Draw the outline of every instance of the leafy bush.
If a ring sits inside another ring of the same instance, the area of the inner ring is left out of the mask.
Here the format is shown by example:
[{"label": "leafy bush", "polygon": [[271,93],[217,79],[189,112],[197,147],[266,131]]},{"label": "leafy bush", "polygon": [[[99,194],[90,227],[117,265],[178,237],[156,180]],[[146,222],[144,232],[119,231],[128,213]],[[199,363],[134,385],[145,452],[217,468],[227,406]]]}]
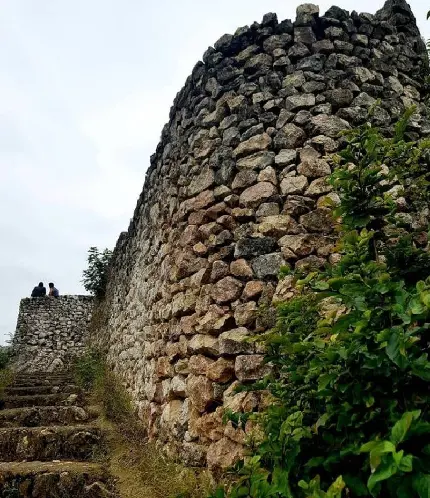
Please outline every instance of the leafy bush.
[{"label": "leafy bush", "polygon": [[0,370],[6,368],[9,362],[10,358],[10,347],[0,346]]},{"label": "leafy bush", "polygon": [[92,294],[99,298],[103,298],[105,294],[108,276],[108,269],[112,256],[112,251],[106,248],[102,252],[96,247],[90,247],[88,254],[88,268],[83,271],[83,278],[82,282],[85,289]]},{"label": "leafy bush", "polygon": [[406,142],[403,136],[412,110],[396,126],[392,139],[384,138],[377,129],[368,124],[346,134],[347,147],[334,158],[335,168],[330,180],[340,199],[340,205],[334,208],[335,219],[340,219],[341,238],[337,248],[341,259],[336,265],[304,275],[293,274],[296,297],[279,305],[277,326],[262,338],[268,349],[267,360],[274,365],[273,375],[253,387],[268,390],[275,400],[264,413],[252,416],[260,422],[265,435],[253,454],[240,465],[238,482],[229,490],[218,490],[214,497],[336,498],[370,496],[408,498],[430,496],[430,363],[428,357],[430,342],[430,260],[428,250],[429,150],[430,141]]}]

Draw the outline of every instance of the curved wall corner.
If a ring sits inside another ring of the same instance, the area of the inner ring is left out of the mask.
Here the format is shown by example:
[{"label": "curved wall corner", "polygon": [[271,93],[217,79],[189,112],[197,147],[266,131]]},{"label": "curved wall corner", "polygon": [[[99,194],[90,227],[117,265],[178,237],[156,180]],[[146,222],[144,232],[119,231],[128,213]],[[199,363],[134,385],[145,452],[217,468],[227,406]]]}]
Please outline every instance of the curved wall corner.
[{"label": "curved wall corner", "polygon": [[426,51],[411,10],[403,0],[390,0],[376,15],[351,13],[334,6],[323,16],[319,16],[318,7],[308,4],[298,7],[296,20],[278,22],[276,14],[267,14],[261,23],[239,28],[234,35],[224,35],[204,55],[177,96],[150,167],[128,231],[122,234],[116,246],[104,309],[105,322],[96,331],[95,338],[108,352],[109,361],[124,383],[152,437],[164,443],[167,450],[191,465],[207,465],[212,469],[227,467],[242,454],[243,431],[221,423],[224,409],[257,410],[263,400],[255,393],[234,394],[236,382],[248,382],[265,374],[261,351],[242,339],[273,324],[272,299],[289,296],[287,285],[276,282],[280,265],[306,268],[320,267],[332,253],[334,241],[330,213],[323,202],[327,196],[335,197],[324,179],[331,171],[325,156],[339,149],[338,132],[364,122],[369,107],[379,98],[372,120],[388,132],[405,108],[415,104],[418,110],[407,131],[412,139],[429,132],[426,108],[423,103],[424,81],[428,65]]}]

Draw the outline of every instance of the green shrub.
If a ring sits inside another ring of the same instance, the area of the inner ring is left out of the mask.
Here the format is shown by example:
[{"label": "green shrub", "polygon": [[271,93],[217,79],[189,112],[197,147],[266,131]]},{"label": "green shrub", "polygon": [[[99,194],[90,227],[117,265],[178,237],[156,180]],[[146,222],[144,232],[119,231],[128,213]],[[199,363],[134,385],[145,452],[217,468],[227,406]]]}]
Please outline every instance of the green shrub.
[{"label": "green shrub", "polygon": [[10,358],[10,347],[0,346],[0,370],[5,369],[7,366],[9,362]]},{"label": "green shrub", "polygon": [[109,420],[118,424],[123,422],[126,423],[131,419],[132,411],[132,406],[131,401],[123,386],[119,380],[106,364],[104,357],[99,351],[90,348],[86,353],[77,359],[74,366],[74,374],[77,384],[84,389],[91,392],[95,402],[100,405],[103,411],[103,415]]},{"label": "green shrub", "polygon": [[[266,359],[274,365],[274,373],[253,388],[267,389],[275,400],[264,413],[252,416],[259,421],[264,432],[264,440],[239,467],[238,481],[231,490],[219,489],[214,497],[336,498],[370,496],[408,498],[430,496],[430,365],[428,357],[430,342],[430,261],[428,251],[428,221],[423,214],[429,199],[429,141],[407,142],[403,137],[412,109],[397,125],[392,139],[384,138],[377,129],[368,124],[346,134],[348,146],[334,158],[335,168],[330,180],[341,201],[333,213],[340,221],[341,238],[337,248],[341,258],[338,264],[304,275],[294,274],[296,297],[279,305],[277,326],[263,338],[269,352]],[[395,185],[400,185],[403,199],[396,199]]]},{"label": "green shrub", "polygon": [[113,252],[106,248],[102,251],[95,247],[90,247],[88,254],[88,267],[83,272],[83,277],[82,282],[85,289],[92,294],[99,298],[103,298],[105,294],[108,277],[108,270]]}]

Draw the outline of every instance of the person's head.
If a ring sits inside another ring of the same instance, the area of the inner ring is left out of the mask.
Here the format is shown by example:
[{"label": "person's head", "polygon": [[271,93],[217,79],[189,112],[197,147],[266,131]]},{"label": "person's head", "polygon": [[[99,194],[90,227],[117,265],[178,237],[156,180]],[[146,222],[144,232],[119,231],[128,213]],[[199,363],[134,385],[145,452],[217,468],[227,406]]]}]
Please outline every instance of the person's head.
[{"label": "person's head", "polygon": [[38,286],[41,287],[45,286],[44,285],[43,282],[39,282]]},{"label": "person's head", "polygon": [[50,282],[52,283],[49,283],[49,288],[54,288],[54,283]]}]

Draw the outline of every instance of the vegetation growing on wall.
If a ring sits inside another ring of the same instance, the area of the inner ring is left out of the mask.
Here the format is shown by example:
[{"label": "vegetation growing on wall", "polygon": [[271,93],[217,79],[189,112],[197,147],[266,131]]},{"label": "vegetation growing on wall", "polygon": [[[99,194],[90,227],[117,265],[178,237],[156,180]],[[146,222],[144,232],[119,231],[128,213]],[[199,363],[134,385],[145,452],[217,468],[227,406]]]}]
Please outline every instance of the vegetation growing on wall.
[{"label": "vegetation growing on wall", "polygon": [[330,181],[341,199],[333,214],[338,217],[341,236],[337,249],[341,257],[338,264],[306,275],[294,274],[296,297],[279,305],[277,326],[263,338],[269,352],[266,359],[274,365],[274,375],[251,389],[268,389],[275,400],[265,412],[257,416],[264,430],[264,440],[240,467],[238,483],[230,490],[217,490],[215,498],[259,497],[325,497],[329,498],[369,496],[408,498],[430,496],[430,362],[428,356],[430,340],[430,257],[428,252],[429,160],[429,141],[408,142],[403,138],[412,110],[397,125],[392,139],[384,138],[377,129],[368,124],[346,134],[348,146],[334,158],[335,170]]},{"label": "vegetation growing on wall", "polygon": [[88,266],[83,272],[83,278],[82,282],[85,289],[90,293],[99,298],[104,298],[107,283],[109,263],[112,257],[112,251],[106,248],[104,250],[100,250],[96,247],[90,247],[88,251],[88,256],[87,260]]}]

